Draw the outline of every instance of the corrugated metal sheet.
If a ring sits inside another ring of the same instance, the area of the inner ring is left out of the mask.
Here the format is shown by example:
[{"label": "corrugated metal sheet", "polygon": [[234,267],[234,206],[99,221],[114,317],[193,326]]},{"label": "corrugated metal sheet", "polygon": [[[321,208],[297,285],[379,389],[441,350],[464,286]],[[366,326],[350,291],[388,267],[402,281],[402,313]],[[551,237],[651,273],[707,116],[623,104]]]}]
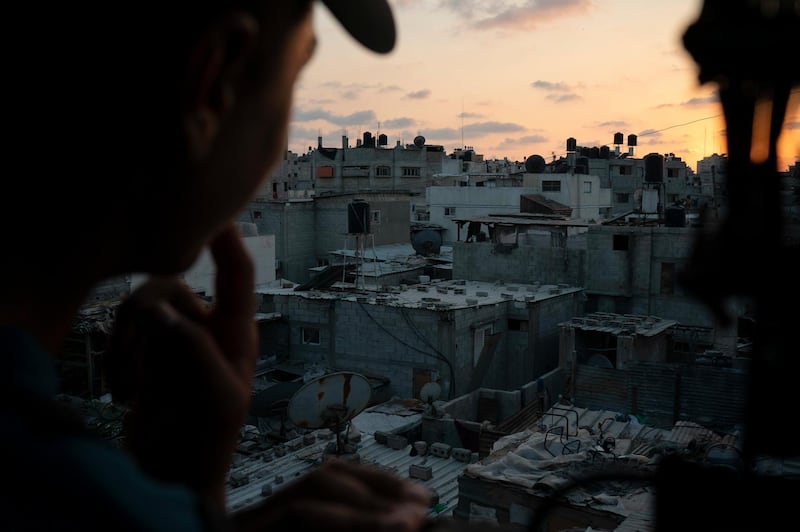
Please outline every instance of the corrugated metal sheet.
[{"label": "corrugated metal sheet", "polygon": [[678,368],[661,363],[637,362],[628,364],[630,405],[631,412],[643,418],[644,422],[651,425],[663,428],[671,427],[675,420],[675,399]]},{"label": "corrugated metal sheet", "polygon": [[[318,439],[313,443],[268,462],[263,461],[264,452],[257,453],[244,458],[240,463],[231,469],[231,476],[248,476],[248,483],[234,488],[229,481],[227,506],[229,510],[237,510],[257,504],[263,500],[262,488],[268,485],[275,492],[286,486],[290,482],[301,477],[315,469],[321,463],[322,451],[330,441]],[[370,463],[395,473],[402,478],[409,478],[409,467],[413,464],[432,466],[433,477],[426,481],[416,480],[439,494],[439,511],[431,510],[431,516],[440,515],[451,515],[458,502],[458,477],[468,464],[451,458],[440,458],[429,455],[425,456],[410,456],[411,444],[406,445],[404,449],[396,450],[375,441],[374,436],[368,435],[358,445],[358,452],[362,463]],[[316,431],[312,434],[320,435],[323,431]]]},{"label": "corrugated metal sheet", "polygon": [[629,412],[627,375],[625,371],[582,365],[578,365],[575,380],[575,402],[587,408],[596,410],[609,409],[625,412]]},{"label": "corrugated metal sheet", "polygon": [[635,513],[628,516],[618,527],[614,529],[614,532],[656,532],[656,519],[654,514],[648,515],[640,513]]},{"label": "corrugated metal sheet", "polygon": [[720,430],[730,430],[736,425],[744,422],[744,413],[747,402],[748,386],[749,378],[745,372],[736,369],[695,366],[682,369],[680,407],[681,416]]}]

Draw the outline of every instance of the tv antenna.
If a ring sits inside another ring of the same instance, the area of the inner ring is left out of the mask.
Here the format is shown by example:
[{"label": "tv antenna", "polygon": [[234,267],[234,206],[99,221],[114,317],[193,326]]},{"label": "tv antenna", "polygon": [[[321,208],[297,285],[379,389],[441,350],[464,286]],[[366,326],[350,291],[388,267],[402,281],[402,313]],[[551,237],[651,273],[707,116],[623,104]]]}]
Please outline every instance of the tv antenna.
[{"label": "tv antenna", "polygon": [[357,373],[344,371],[327,374],[310,381],[297,390],[289,401],[287,410],[288,416],[296,426],[303,428],[328,428],[334,430],[335,440],[331,449],[330,444],[324,453],[340,456],[344,454],[355,454],[355,448],[347,443],[347,433],[342,437],[342,432],[346,425],[348,433],[351,420],[367,406],[371,397],[371,386],[366,377]]}]

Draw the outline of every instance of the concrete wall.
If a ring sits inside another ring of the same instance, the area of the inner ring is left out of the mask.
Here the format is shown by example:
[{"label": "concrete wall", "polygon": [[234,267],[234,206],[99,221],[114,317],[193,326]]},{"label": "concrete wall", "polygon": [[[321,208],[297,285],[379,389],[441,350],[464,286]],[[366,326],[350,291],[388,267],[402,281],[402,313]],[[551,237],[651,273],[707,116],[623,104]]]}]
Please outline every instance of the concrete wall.
[{"label": "concrete wall", "polygon": [[[374,238],[374,246],[401,243],[408,243],[410,239],[410,200],[408,194],[400,194],[396,196],[385,194],[372,194],[366,193],[357,196],[349,195],[329,197],[317,197],[316,202],[316,211],[317,239],[315,245],[317,253],[323,255],[329,251],[344,248],[346,235],[348,231],[348,206],[357,197],[367,202],[369,206],[370,216],[376,211],[380,211],[380,223],[375,223],[371,220],[369,225],[370,231]],[[367,239],[368,244],[373,245],[372,239]]]},{"label": "concrete wall", "polygon": [[[413,397],[415,392],[414,371],[429,372],[440,380],[443,391],[443,399],[458,396],[482,387],[503,390],[511,390],[523,385],[556,366],[558,350],[558,322],[573,316],[580,301],[580,292],[569,292],[561,296],[530,303],[507,301],[495,304],[442,310],[423,308],[407,308],[360,301],[354,296],[347,298],[309,298],[292,294],[265,295],[259,310],[280,313],[289,325],[289,345],[285,350],[293,360],[309,363],[323,363],[329,366],[385,376],[390,379],[392,394],[402,397]],[[495,351],[487,364],[475,362],[475,330],[490,325],[499,338]],[[303,344],[302,327],[319,328],[319,345]],[[509,318],[527,324],[528,331],[508,331]]]},{"label": "concrete wall", "polygon": [[[491,214],[520,213],[520,196],[524,194],[533,194],[539,191],[533,188],[511,187],[492,188],[486,187],[468,187],[436,186],[426,188],[426,194],[429,210],[431,223],[440,225],[446,229],[442,234],[445,245],[457,241],[457,225],[452,221],[452,217],[461,218],[487,216]],[[456,208],[455,216],[445,216],[445,208]],[[462,239],[466,238],[466,227],[462,232]]]},{"label": "concrete wall", "polygon": [[705,366],[684,366],[659,363],[638,362],[629,364],[627,370],[597,368],[581,365],[577,370],[574,401],[577,406],[593,409],[606,409],[639,416],[648,424],[663,428],[670,428],[677,420],[690,420],[719,431],[730,431],[743,422],[748,393],[749,377],[746,370]]},{"label": "concrete wall", "polygon": [[586,251],[582,249],[544,247],[522,243],[508,253],[496,253],[492,242],[454,242],[453,247],[453,278],[488,281],[502,280],[508,282],[555,284],[563,283],[575,286],[583,286],[587,262],[585,258]]},{"label": "concrete wall", "polygon": [[[735,346],[736,330],[731,326],[723,327],[712,313],[709,307],[686,290],[678,279],[688,266],[698,230],[692,228],[591,226],[588,234],[587,265],[585,285],[589,301],[589,310],[648,315],[656,315],[662,318],[675,320],[684,325],[714,328],[717,346],[729,350]],[[628,250],[614,250],[614,235],[628,236]],[[728,304],[731,315],[736,316],[743,312],[744,305],[733,302]],[[665,271],[665,263],[673,264],[673,273],[669,277]],[[664,286],[666,276],[671,278],[670,289]]]}]

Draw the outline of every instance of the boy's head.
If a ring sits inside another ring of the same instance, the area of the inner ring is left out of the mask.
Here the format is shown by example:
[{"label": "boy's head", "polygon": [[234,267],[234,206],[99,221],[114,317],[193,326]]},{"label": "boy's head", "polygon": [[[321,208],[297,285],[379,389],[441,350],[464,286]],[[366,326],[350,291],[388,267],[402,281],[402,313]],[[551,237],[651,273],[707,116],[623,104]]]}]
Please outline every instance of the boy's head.
[{"label": "boy's head", "polygon": [[[146,0],[132,4],[112,4],[101,12],[62,7],[37,35],[42,37],[25,62],[20,98],[24,114],[18,124],[26,132],[25,152],[39,157],[25,168],[26,178],[16,184],[16,197],[29,198],[3,215],[23,218],[32,230],[37,225],[36,216],[51,215],[39,229],[54,228],[66,231],[43,256],[62,256],[66,250],[88,258],[102,252],[104,275],[130,271],[177,272],[189,266],[207,240],[244,207],[286,147],[287,129],[295,81],[313,51],[312,0],[279,1],[155,2]],[[377,53],[388,53],[395,45],[395,25],[386,0],[321,0],[357,41]],[[32,236],[10,232],[7,223],[2,235],[21,242]],[[32,214],[31,201],[39,205]]]}]

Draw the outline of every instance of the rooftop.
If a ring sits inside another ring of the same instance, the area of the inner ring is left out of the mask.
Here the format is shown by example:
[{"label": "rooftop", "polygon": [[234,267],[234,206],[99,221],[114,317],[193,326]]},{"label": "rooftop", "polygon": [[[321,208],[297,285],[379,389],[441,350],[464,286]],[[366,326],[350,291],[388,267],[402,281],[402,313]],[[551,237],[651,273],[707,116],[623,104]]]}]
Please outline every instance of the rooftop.
[{"label": "rooftop", "polygon": [[636,334],[644,336],[654,336],[661,333],[674,326],[678,325],[678,321],[663,319],[659,317],[633,314],[620,314],[601,312],[594,312],[581,317],[574,317],[559,325],[587,331],[603,332],[615,335],[626,334]]},{"label": "rooftop", "polygon": [[296,291],[292,288],[261,288],[257,290],[260,294],[283,295],[291,295],[313,299],[337,299],[363,303],[394,306],[409,308],[428,308],[434,310],[440,310],[498,304],[507,301],[512,301],[521,308],[528,303],[544,300],[582,291],[582,287],[574,287],[564,284],[559,285],[535,283],[531,284],[453,280],[435,280],[411,285],[402,284],[398,287],[390,287],[386,289],[373,285],[357,291],[345,286],[339,285],[327,290]]}]

